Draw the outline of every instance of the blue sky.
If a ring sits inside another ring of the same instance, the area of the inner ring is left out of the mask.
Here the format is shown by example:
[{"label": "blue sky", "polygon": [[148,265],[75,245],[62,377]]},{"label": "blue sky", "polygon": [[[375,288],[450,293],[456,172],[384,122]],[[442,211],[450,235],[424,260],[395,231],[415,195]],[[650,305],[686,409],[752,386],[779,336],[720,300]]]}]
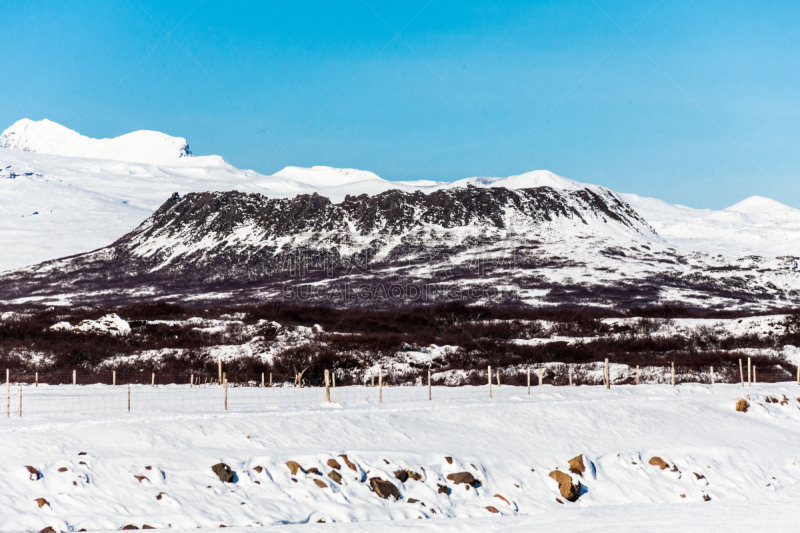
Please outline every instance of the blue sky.
[{"label": "blue sky", "polygon": [[152,129],[187,138],[195,154],[219,154],[238,166],[270,174],[287,165],[326,165],[369,169],[388,179],[455,179],[478,175],[503,176],[543,167],[568,177],[697,207],[722,208],[751,195],[766,195],[800,208],[800,9],[794,1],[642,1],[484,2],[435,0],[308,2],[182,2],[118,1],[49,2],[0,0],[3,19],[0,97],[0,130],[22,117],[51,119],[93,137],[114,136],[138,129]]}]

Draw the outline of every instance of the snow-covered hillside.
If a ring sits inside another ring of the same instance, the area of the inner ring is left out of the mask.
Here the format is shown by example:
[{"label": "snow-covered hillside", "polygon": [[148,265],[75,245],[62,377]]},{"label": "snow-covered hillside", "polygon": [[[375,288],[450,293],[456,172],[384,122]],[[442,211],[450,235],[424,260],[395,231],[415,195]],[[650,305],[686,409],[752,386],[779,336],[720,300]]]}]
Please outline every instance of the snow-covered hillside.
[{"label": "snow-covered hillside", "polygon": [[[559,191],[589,190],[607,192],[606,188],[576,182],[543,170],[507,177],[473,177],[454,182],[418,181],[387,181],[368,171],[317,166],[309,168],[288,167],[270,176],[239,169],[217,156],[192,157],[185,140],[155,132],[135,132],[112,139],[90,139],[53,122],[22,119],[0,134],[0,251],[0,272],[103,247],[135,228],[175,192],[226,191],[254,192],[278,199],[316,192],[338,203],[348,195],[375,195],[391,189],[431,192],[452,187],[505,187],[511,189],[549,187]],[[736,257],[751,254],[770,256],[798,255],[800,251],[800,211],[766,199],[749,199],[722,211],[692,209],[634,195],[622,195],[657,232],[663,240],[683,253],[695,251]]]},{"label": "snow-covered hillside", "polygon": [[[523,387],[499,386],[490,400],[485,387],[434,387],[429,402],[426,387],[390,387],[383,390],[383,403],[378,403],[377,387],[334,388],[330,405],[320,389],[230,388],[228,412],[223,411],[223,391],[220,387],[132,386],[130,413],[127,409],[127,386],[24,386],[22,418],[17,416],[16,386],[10,419],[0,418],[0,440],[4,443],[0,474],[0,530],[7,531],[100,531],[139,528],[210,530],[225,527],[285,527],[293,531],[653,531],[793,531],[798,523],[800,410],[794,382],[742,388],[738,385],[663,385],[599,387],[534,387],[529,397]],[[552,474],[559,471],[576,499],[569,501]],[[736,399],[748,398],[747,412],[736,411]]]},{"label": "snow-covered hillside", "polygon": [[658,199],[642,197],[634,194],[621,194],[623,198],[654,227],[659,234],[681,252],[699,251],[713,255],[720,254],[727,256],[757,255],[766,257],[791,256],[800,256],[800,210],[790,207],[771,199],[753,196],[723,210],[696,209],[668,203]]}]

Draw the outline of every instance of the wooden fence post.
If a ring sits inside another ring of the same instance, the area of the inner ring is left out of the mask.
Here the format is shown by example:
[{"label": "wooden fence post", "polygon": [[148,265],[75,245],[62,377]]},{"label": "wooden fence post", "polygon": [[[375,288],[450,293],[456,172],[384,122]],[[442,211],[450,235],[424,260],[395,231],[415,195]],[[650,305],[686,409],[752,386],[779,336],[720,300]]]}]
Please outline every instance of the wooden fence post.
[{"label": "wooden fence post", "polygon": [[269,373],[269,387],[272,387],[272,373]]},{"label": "wooden fence post", "polygon": [[382,403],[382,390],[383,386],[382,379],[382,367],[379,367],[379,402]]},{"label": "wooden fence post", "polygon": [[10,381],[7,381],[7,418],[10,418]]},{"label": "wooden fence post", "polygon": [[39,383],[38,374],[38,370],[35,374],[35,385],[37,388]]},{"label": "wooden fence post", "polygon": [[223,383],[224,389],[224,410],[227,411],[228,409],[228,384],[227,379],[224,379],[224,385]]},{"label": "wooden fence post", "polygon": [[218,383],[222,385],[223,375],[222,366],[222,362],[221,358],[218,358]]},{"label": "wooden fence post", "polygon": [[610,389],[610,378],[609,363],[609,359],[605,357],[605,367],[604,371],[606,384],[606,389]]},{"label": "wooden fence post", "polygon": [[741,384],[743,388],[744,386],[744,382],[743,365],[741,357],[739,360],[740,378]]},{"label": "wooden fence post", "polygon": [[155,375],[154,371],[151,375],[151,386],[154,387],[155,383]]},{"label": "wooden fence post", "polygon": [[672,386],[674,387],[676,386],[675,377],[675,369],[674,362],[671,362],[671,376]]},{"label": "wooden fence post", "polygon": [[265,386],[265,373],[262,372],[261,377],[261,388],[264,388]]},{"label": "wooden fence post", "polygon": [[332,388],[336,389],[336,381],[335,370],[331,373],[332,383]]},{"label": "wooden fence post", "polygon": [[568,369],[568,373],[569,385],[570,387],[573,386],[573,368],[571,364]]},{"label": "wooden fence post", "polygon": [[714,385],[715,380],[714,375],[714,368],[712,365],[710,368],[710,381],[711,385]]},{"label": "wooden fence post", "polygon": [[527,394],[530,395],[530,368],[528,365],[527,370]]},{"label": "wooden fence post", "polygon": [[543,384],[543,370],[545,370],[541,367],[539,367],[538,369],[537,367],[538,382],[538,386],[540,386],[540,388]]},{"label": "wooden fence post", "polygon": [[325,368],[324,373],[324,379],[325,385],[326,399],[329,404],[331,402],[330,395],[330,393],[329,370]]},{"label": "wooden fence post", "polygon": [[636,365],[635,384],[635,385],[639,385],[640,381],[640,370],[639,365]]},{"label": "wooden fence post", "polygon": [[113,371],[112,372],[112,386],[116,386],[116,370],[115,370]]},{"label": "wooden fence post", "polygon": [[749,356],[747,359],[747,368],[748,386],[752,386],[752,370],[751,359]]},{"label": "wooden fence post", "polygon": [[492,398],[492,378],[491,365],[489,365],[488,368],[488,387],[489,397]]},{"label": "wooden fence post", "polygon": [[128,385],[127,390],[127,411],[130,412],[131,408],[131,387],[132,386]]},{"label": "wooden fence post", "polygon": [[76,385],[76,370],[73,370],[73,385]]},{"label": "wooden fence post", "polygon": [[18,387],[18,413],[19,417],[22,417],[22,388],[20,384]]},{"label": "wooden fence post", "polygon": [[428,400],[431,401],[432,399],[431,380],[431,372],[429,368],[428,371]]}]

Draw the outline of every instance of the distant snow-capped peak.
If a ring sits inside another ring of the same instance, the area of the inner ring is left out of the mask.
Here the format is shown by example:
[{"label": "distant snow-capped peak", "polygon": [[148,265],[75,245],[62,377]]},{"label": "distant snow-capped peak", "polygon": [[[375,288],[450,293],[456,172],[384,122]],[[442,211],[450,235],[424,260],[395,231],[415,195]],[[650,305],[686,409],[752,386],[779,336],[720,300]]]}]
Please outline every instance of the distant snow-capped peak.
[{"label": "distant snow-capped peak", "polygon": [[71,157],[114,160],[119,161],[158,164],[173,162],[182,157],[193,156],[185,138],[173,137],[160,132],[145,130],[135,131],[115,138],[103,139],[90,138],[59,124],[46,119],[35,121],[28,119],[21,119],[5,130],[0,136],[0,148]]},{"label": "distant snow-capped peak", "polygon": [[488,187],[505,187],[511,189],[517,189],[543,187],[549,187],[553,189],[565,191],[570,191],[582,189],[593,186],[583,183],[562,177],[548,170],[534,170],[522,174],[505,177],[473,177],[453,182],[453,186],[461,186],[470,185]]},{"label": "distant snow-capped peak", "polygon": [[292,166],[288,166],[272,175],[275,177],[288,179],[304,183],[315,187],[324,186],[338,186],[367,180],[374,181],[374,180],[385,181],[381,177],[369,171],[347,168],[337,168],[326,166],[313,166],[309,168]]}]

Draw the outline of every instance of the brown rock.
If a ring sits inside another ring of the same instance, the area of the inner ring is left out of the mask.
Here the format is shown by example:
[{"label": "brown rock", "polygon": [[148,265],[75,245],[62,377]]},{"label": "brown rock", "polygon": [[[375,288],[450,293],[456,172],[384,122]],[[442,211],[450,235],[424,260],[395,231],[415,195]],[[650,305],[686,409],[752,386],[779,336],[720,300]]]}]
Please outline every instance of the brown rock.
[{"label": "brown rock", "polygon": [[159,492],[159,493],[156,497],[157,500],[161,500],[164,495],[165,497],[166,493],[162,492]]},{"label": "brown rock", "polygon": [[474,477],[471,473],[467,472],[460,472],[456,473],[453,473],[446,476],[448,480],[449,480],[456,484],[466,484],[473,485],[477,482]]},{"label": "brown rock", "polygon": [[136,526],[132,524],[127,524],[120,529],[125,530],[137,530],[140,529]]},{"label": "brown rock", "polygon": [[56,533],[56,531],[53,527],[49,526],[48,526],[39,531],[41,532],[39,533]]},{"label": "brown rock", "polygon": [[144,524],[142,527],[143,531],[145,529],[156,529],[156,528],[147,524]]},{"label": "brown rock", "polygon": [[398,470],[394,472],[395,479],[396,477],[401,483],[405,483],[409,478],[407,471],[403,470]]},{"label": "brown rock", "polygon": [[29,471],[30,479],[35,481],[42,478],[42,475],[40,471],[34,467],[27,464],[25,468]]},{"label": "brown rock", "polygon": [[494,497],[497,498],[498,498],[505,502],[506,504],[511,505],[508,499],[503,496],[499,494],[495,494]]},{"label": "brown rock", "polygon": [[499,513],[499,510],[492,506],[487,506],[486,509],[492,513]]},{"label": "brown rock", "polygon": [[558,470],[554,470],[548,475],[559,483],[559,490],[562,497],[569,501],[576,501],[580,495],[581,485],[580,483],[574,484],[571,476]]},{"label": "brown rock", "polygon": [[134,476],[140,483],[144,480],[148,480],[147,476],[141,475],[134,475]]},{"label": "brown rock", "polygon": [[306,474],[312,474],[321,475],[321,473],[318,468],[314,467],[313,467],[306,470]]},{"label": "brown rock", "polygon": [[693,473],[696,477],[697,480],[705,479],[705,476],[702,474],[696,473],[698,472],[693,472]]},{"label": "brown rock", "polygon": [[254,467],[253,470],[258,473],[262,473],[264,469],[262,466],[258,465]]},{"label": "brown rock", "polygon": [[328,477],[338,484],[342,484],[342,477],[340,473],[335,470],[332,470],[328,475]]},{"label": "brown rock", "polygon": [[650,465],[657,466],[662,470],[666,469],[669,465],[661,458],[657,456],[655,456],[650,458],[649,463]]},{"label": "brown rock", "polygon": [[709,495],[705,494],[703,494],[703,500],[706,501],[710,501],[711,499]]},{"label": "brown rock", "polygon": [[450,493],[450,489],[445,485],[441,484],[438,484],[438,493],[443,494],[448,494]]},{"label": "brown rock", "polygon": [[406,469],[406,473],[408,474],[410,478],[416,481],[421,481],[422,479],[422,474]]},{"label": "brown rock", "polygon": [[313,480],[316,485],[321,488],[328,488],[328,486],[326,482],[325,482],[321,479],[315,479]]},{"label": "brown rock", "polygon": [[226,464],[221,462],[216,464],[211,467],[214,472],[222,482],[227,483],[233,482],[234,478],[233,472],[230,467]]},{"label": "brown rock", "polygon": [[453,462],[453,461],[452,457],[448,456],[446,456],[445,459],[448,464],[452,464]]},{"label": "brown rock", "polygon": [[49,502],[44,498],[43,497],[39,497],[34,500],[38,505],[39,508],[41,508],[48,504],[49,507]]},{"label": "brown rock", "polygon": [[377,477],[373,477],[368,480],[373,491],[380,497],[387,500],[390,497],[394,497],[395,501],[400,499],[399,492],[394,484],[390,482]]},{"label": "brown rock", "polygon": [[327,461],[327,465],[331,468],[338,470],[342,468],[339,462],[332,458]]},{"label": "brown rock", "polygon": [[418,503],[420,501],[414,498],[409,498],[407,501],[407,503],[412,504]]},{"label": "brown rock", "polygon": [[350,460],[346,454],[340,454],[340,456],[343,460],[346,465],[352,470],[357,472],[358,470],[356,464],[351,461]]},{"label": "brown rock", "polygon": [[[149,471],[150,470],[152,470],[152,466],[148,465],[144,467],[146,468],[145,469]],[[144,525],[143,528],[144,530]]]},{"label": "brown rock", "polygon": [[64,472],[68,471],[68,468],[66,467],[60,467],[59,469],[58,467],[58,472]]},{"label": "brown rock", "polygon": [[303,471],[303,470],[299,463],[298,463],[294,461],[289,461],[285,463],[287,464],[286,465],[289,469],[292,475],[296,475],[299,471]]},{"label": "brown rock", "polygon": [[574,457],[568,461],[569,467],[570,472],[582,476],[586,469],[583,459],[583,455],[579,455]]},{"label": "brown rock", "polygon": [[[736,411],[746,413],[749,407],[749,403],[746,399],[742,398],[740,398],[736,400]],[[800,401],[800,398],[798,398],[798,401]]]}]

